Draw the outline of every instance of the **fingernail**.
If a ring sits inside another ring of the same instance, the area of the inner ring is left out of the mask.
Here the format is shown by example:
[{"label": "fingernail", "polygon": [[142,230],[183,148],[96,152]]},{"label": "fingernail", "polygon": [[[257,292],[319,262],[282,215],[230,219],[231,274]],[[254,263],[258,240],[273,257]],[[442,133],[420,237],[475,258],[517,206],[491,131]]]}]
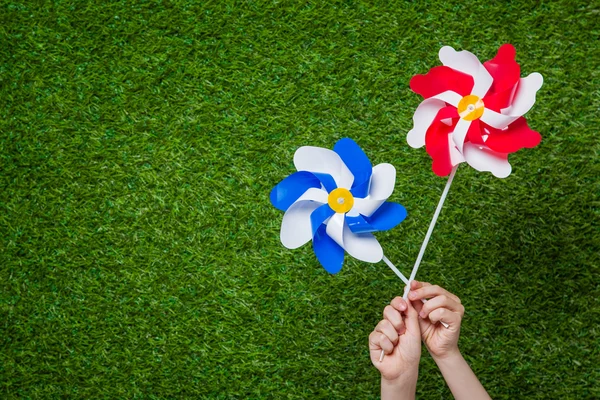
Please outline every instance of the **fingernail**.
[{"label": "fingernail", "polygon": [[409,295],[410,298],[412,299],[416,298],[416,294],[413,292],[412,291]]},{"label": "fingernail", "polygon": [[419,315],[421,318],[425,318],[426,315],[425,312],[424,313],[423,311],[419,313]]}]

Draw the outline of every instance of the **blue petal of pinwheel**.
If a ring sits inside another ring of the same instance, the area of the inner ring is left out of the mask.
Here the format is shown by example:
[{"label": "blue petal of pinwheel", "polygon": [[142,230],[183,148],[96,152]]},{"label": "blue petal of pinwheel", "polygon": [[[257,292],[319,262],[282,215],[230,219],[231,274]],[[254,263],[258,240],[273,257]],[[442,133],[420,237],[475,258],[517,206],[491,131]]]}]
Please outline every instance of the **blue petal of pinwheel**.
[{"label": "blue petal of pinwheel", "polygon": [[352,185],[354,186],[353,187],[350,191],[353,196],[358,198],[362,198],[366,197],[369,191],[369,188],[370,180],[368,180],[357,186]]},{"label": "blue petal of pinwheel", "polygon": [[324,204],[319,207],[312,212],[310,216],[312,231],[313,237],[315,236],[317,231],[323,223],[326,220],[330,217],[335,214],[334,210],[330,208],[328,204]]},{"label": "blue petal of pinwheel", "polygon": [[346,222],[350,229],[354,233],[361,233],[374,232],[378,230],[367,222],[364,217],[360,215],[355,217],[351,217],[346,214]]},{"label": "blue petal of pinwheel", "polygon": [[285,211],[301,196],[310,188],[321,188],[321,181],[310,172],[302,171],[288,176],[273,188],[270,194],[270,202],[279,210]]},{"label": "blue petal of pinwheel", "polygon": [[369,183],[372,172],[372,166],[367,156],[359,146],[351,139],[347,138],[343,138],[336,143],[333,150],[337,153],[354,176],[354,181],[351,190],[352,194],[356,197],[363,198],[368,195]]},{"label": "blue petal of pinwheel", "polygon": [[364,217],[366,221],[378,231],[385,231],[393,228],[403,221],[407,215],[406,209],[400,204],[392,202],[385,202],[370,217]]},{"label": "blue petal of pinwheel", "polygon": [[314,176],[320,180],[320,181],[323,185],[326,191],[329,193],[337,188],[337,185],[334,179],[331,175],[323,173],[313,173]]},{"label": "blue petal of pinwheel", "polygon": [[344,249],[326,234],[326,225],[322,224],[318,229],[313,239],[313,248],[316,256],[321,264],[327,272],[334,274],[340,271],[342,267],[344,259]]}]

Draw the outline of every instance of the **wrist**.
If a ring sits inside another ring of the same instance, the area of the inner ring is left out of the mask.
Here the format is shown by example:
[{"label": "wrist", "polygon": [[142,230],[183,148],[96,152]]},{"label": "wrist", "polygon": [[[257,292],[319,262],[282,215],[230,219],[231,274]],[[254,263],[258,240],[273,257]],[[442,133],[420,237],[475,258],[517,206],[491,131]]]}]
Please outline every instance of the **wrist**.
[{"label": "wrist", "polygon": [[411,373],[407,372],[394,379],[388,379],[381,375],[381,399],[391,399],[414,400],[417,389],[417,379],[419,374],[418,370]]},{"label": "wrist", "polygon": [[440,365],[440,363],[447,364],[451,364],[457,361],[459,361],[463,359],[462,355],[459,350],[457,346],[456,348],[445,352],[441,354],[437,355],[432,354],[432,357],[436,363],[436,364]]},{"label": "wrist", "polygon": [[434,354],[430,351],[431,356],[436,363],[439,362],[444,362],[461,359],[462,355],[459,350],[458,347],[454,347],[456,348],[450,349],[439,354]]},{"label": "wrist", "polygon": [[392,378],[386,377],[383,374],[381,377],[381,381],[382,389],[386,388],[390,389],[394,389],[413,390],[413,393],[416,388],[416,384],[418,379],[418,367],[410,371],[406,371],[397,377]]}]

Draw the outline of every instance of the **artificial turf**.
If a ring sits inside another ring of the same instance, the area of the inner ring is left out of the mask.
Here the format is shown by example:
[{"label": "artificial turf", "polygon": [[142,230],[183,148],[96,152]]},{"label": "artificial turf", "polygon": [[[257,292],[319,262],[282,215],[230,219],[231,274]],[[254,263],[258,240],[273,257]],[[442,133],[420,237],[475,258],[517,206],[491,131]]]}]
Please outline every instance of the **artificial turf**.
[{"label": "artificial turf", "polygon": [[[494,399],[600,399],[600,291],[598,285],[600,242],[600,130],[600,5],[597,1],[433,2],[120,1],[6,1],[0,3],[0,392],[2,398],[377,398],[380,377],[369,361],[366,339],[388,302],[402,291],[402,284],[386,266],[347,259],[342,272],[332,277],[319,265],[309,245],[289,252],[278,241],[282,214],[268,202],[269,189],[293,171],[292,154],[302,144],[331,148],[340,137],[352,137],[375,163],[392,162],[399,172],[392,200],[407,207],[409,218],[394,230],[377,234],[387,254],[407,275],[412,265],[445,181],[432,173],[426,151],[410,149],[405,139],[420,98],[408,89],[409,78],[439,64],[436,53],[443,44],[470,51],[487,61],[502,43],[514,43],[523,76],[537,70],[546,80],[528,120],[544,136],[540,146],[511,155],[513,174],[504,180],[461,166],[423,262],[419,278],[440,284],[461,297],[467,310],[459,346]],[[424,349],[418,391],[420,399],[448,398],[450,394],[433,362]]]}]

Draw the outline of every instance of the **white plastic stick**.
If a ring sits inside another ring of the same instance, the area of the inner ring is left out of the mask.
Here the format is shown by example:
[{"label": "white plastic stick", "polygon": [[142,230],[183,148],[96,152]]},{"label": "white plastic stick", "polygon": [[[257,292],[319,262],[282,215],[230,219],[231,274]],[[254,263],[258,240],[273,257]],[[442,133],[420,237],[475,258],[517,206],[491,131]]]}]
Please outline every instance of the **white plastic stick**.
[{"label": "white plastic stick", "polygon": [[406,288],[403,297],[406,300],[410,291],[410,283],[414,280],[423,257],[424,253],[429,241],[441,210],[448,193],[457,169],[458,167],[458,163],[452,170],[438,204],[424,240],[421,247],[416,261],[409,278],[409,283]]},{"label": "white plastic stick", "polygon": [[[402,281],[408,286],[409,286],[409,281],[394,265],[384,254],[383,259],[383,260]],[[379,357],[379,362],[383,361],[385,355],[384,350],[381,350],[380,359]],[[450,327],[445,322],[441,321],[439,322],[446,328]],[[425,299],[421,299],[422,303],[426,303],[428,301]]]},{"label": "white plastic stick", "polygon": [[388,258],[384,255],[383,258],[383,260],[389,267],[405,284],[409,284],[409,280],[394,266]]}]

